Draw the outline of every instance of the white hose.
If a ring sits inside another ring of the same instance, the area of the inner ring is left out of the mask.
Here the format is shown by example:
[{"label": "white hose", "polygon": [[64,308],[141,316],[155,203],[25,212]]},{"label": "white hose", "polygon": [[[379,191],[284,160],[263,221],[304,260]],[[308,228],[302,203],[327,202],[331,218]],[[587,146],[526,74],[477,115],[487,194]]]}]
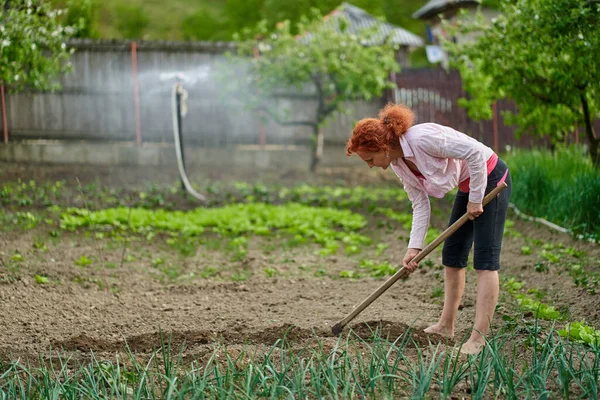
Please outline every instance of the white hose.
[{"label": "white hose", "polygon": [[[520,211],[513,203],[509,203],[509,207],[513,209],[517,216],[526,220],[531,221],[538,222],[550,228],[566,234],[571,234],[571,231],[563,227],[557,225],[553,223],[542,218],[529,216]],[[582,235],[576,235],[575,237],[580,240],[586,238]],[[586,240],[593,243],[597,243],[597,240],[590,238]]]},{"label": "white hose", "polygon": [[180,178],[184,184],[185,189],[194,197],[203,203],[207,203],[207,198],[201,194],[195,191],[190,182],[185,171],[179,138],[179,129],[177,115],[178,112],[177,107],[177,92],[181,86],[178,82],[173,86],[172,93],[172,112],[173,130],[175,147]]}]

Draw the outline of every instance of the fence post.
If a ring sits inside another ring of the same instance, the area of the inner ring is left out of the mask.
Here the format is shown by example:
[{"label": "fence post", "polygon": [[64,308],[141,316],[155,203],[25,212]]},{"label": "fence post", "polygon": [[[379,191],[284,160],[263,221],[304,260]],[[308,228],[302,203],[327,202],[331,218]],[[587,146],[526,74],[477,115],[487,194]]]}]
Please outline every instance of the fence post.
[{"label": "fence post", "polygon": [[[266,142],[266,136],[265,127],[263,123],[264,116],[264,112],[261,108],[261,110],[259,110],[259,142],[261,149],[264,149]],[[254,47],[253,51],[253,55],[256,59],[260,56],[259,51],[257,47]]]},{"label": "fence post", "polygon": [[5,98],[5,94],[4,85],[0,85],[1,106],[2,108],[2,117],[3,129],[4,143],[7,144],[8,142],[8,133],[7,118],[6,111]]},{"label": "fence post", "polygon": [[136,142],[139,146],[141,143],[141,133],[140,110],[139,85],[138,78],[137,48],[137,45],[135,41],[132,41],[131,44],[132,67],[133,77],[133,87],[134,107],[135,129],[136,138]]},{"label": "fence post", "polygon": [[493,116],[493,144],[494,150],[497,154],[499,150],[498,133],[498,123],[497,106],[497,102],[495,101],[492,106]]}]

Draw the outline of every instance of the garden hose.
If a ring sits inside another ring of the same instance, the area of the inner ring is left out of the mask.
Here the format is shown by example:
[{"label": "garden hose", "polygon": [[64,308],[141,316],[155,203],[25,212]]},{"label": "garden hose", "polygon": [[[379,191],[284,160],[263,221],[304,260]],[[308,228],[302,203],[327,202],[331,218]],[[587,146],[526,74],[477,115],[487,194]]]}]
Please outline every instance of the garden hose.
[{"label": "garden hose", "polygon": [[207,203],[207,198],[195,190],[192,186],[187,176],[184,162],[183,149],[181,137],[180,120],[187,112],[187,105],[186,101],[188,96],[187,91],[183,89],[182,85],[178,82],[173,86],[172,93],[172,112],[173,130],[175,147],[180,178],[186,191],[195,198],[204,203]]},{"label": "garden hose", "polygon": [[[517,216],[526,220],[540,223],[550,228],[566,234],[573,234],[573,232],[563,227],[557,225],[553,223],[542,218],[529,216],[520,211],[513,203],[509,203],[509,207],[513,209]],[[586,239],[583,235],[579,234],[580,235],[574,235],[576,238],[581,240]],[[597,243],[598,241],[592,238],[587,238],[587,241],[594,243]]]}]

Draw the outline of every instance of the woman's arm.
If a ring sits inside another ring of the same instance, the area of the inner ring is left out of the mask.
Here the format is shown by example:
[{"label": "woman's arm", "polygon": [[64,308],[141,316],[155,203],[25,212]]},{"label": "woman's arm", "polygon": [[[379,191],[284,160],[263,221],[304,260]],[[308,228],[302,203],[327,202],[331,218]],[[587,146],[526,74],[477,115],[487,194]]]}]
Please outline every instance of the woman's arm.
[{"label": "woman's arm", "polygon": [[412,225],[408,247],[412,249],[422,249],[424,246],[425,238],[427,233],[431,211],[429,197],[423,190],[405,184],[404,187],[412,204],[413,213],[412,214]]}]

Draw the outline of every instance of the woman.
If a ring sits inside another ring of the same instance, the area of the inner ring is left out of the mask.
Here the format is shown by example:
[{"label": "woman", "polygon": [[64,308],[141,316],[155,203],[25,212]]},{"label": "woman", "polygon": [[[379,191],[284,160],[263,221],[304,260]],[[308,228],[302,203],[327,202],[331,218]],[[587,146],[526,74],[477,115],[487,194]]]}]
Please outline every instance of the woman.
[{"label": "woman", "polygon": [[[414,114],[407,106],[390,103],[381,110],[378,118],[365,118],[357,123],[347,144],[347,155],[355,153],[371,167],[391,168],[402,182],[412,204],[413,218],[408,249],[403,259],[403,267],[412,273],[418,266],[412,259],[423,249],[430,218],[430,207],[429,196],[440,198],[458,186],[458,190],[449,223],[453,223],[463,215],[468,214],[469,220],[444,242],[442,261],[445,268],[445,294],[443,311],[438,323],[426,329],[425,333],[434,333],[449,337],[454,336],[454,322],[465,287],[465,270],[471,248],[474,242],[474,265],[477,275],[477,298],[475,323],[469,339],[461,348],[462,353],[477,354],[485,343],[484,337],[488,334],[491,321],[498,301],[500,257],[504,226],[511,192],[511,178],[506,165],[491,149],[478,141],[449,127],[431,123],[413,125]],[[482,202],[485,195],[504,180],[509,186],[483,209]]]}]

